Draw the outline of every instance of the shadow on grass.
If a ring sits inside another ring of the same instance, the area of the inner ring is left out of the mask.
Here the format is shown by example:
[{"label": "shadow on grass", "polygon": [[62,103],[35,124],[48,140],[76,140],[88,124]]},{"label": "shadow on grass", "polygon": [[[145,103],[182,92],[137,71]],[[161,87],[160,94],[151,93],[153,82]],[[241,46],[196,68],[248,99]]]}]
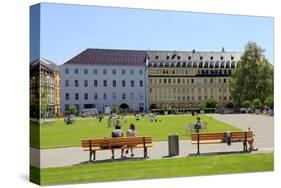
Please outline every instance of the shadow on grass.
[{"label": "shadow on grass", "polygon": [[112,158],[108,159],[99,160],[91,161],[84,161],[77,164],[71,165],[73,166],[77,166],[87,164],[91,164],[106,163],[120,162],[135,161],[145,160],[149,158],[147,157],[148,158],[138,157],[125,157],[127,158],[123,158],[111,159]]},{"label": "shadow on grass", "polygon": [[236,154],[248,154],[251,152],[243,151],[230,151],[228,152],[214,152],[204,153],[196,154],[198,153],[193,154],[189,154],[188,157],[201,156],[212,156],[221,155]]}]

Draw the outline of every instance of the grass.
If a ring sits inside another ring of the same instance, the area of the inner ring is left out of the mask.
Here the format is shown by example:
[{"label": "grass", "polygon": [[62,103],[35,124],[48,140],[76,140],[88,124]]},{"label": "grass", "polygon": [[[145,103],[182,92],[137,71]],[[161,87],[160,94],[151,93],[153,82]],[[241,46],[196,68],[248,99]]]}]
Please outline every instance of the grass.
[{"label": "grass", "polygon": [[193,157],[169,159],[138,161],[129,161],[105,163],[101,163],[84,165],[67,167],[49,168],[39,170],[41,174],[41,178],[39,181],[38,176],[33,176],[38,172],[38,168],[31,167],[31,180],[34,182],[40,182],[41,185],[58,184],[80,183],[91,182],[117,181],[139,179],[163,178],[168,177],[173,177],[194,176],[205,175],[222,174],[237,173],[256,172],[271,171],[274,169],[273,160],[273,153],[266,153],[262,154],[238,154],[228,155]]},{"label": "grass", "polygon": [[[110,137],[113,127],[107,127],[107,117],[101,123],[96,119],[77,119],[75,123],[71,126],[66,125],[63,120],[56,120],[55,122],[41,125],[40,130],[40,148],[52,148],[63,147],[80,146],[81,142],[81,139],[99,138]],[[128,124],[123,124],[122,127],[123,131],[126,131],[129,127],[129,123],[134,123],[137,129],[138,135],[143,136],[152,136],[153,141],[162,141],[166,140],[169,134],[177,133],[180,139],[186,139],[190,138],[185,129],[184,125],[186,124],[195,122],[195,117],[191,116],[157,116],[157,119],[162,122],[150,122],[148,119],[142,118],[137,122],[134,117],[130,117],[126,118]],[[216,120],[207,116],[202,115],[201,118],[202,122],[208,122],[208,132],[221,131],[234,131],[239,129],[225,123]],[[32,135],[31,144],[34,147],[39,148],[39,142],[35,142],[38,138],[36,130],[39,125],[31,124],[31,137]]]}]

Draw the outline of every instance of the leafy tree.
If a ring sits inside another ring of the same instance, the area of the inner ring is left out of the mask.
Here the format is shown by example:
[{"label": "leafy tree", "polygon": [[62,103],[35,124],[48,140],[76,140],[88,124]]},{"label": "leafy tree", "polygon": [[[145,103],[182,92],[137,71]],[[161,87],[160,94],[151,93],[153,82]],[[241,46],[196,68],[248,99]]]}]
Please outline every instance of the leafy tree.
[{"label": "leafy tree", "polygon": [[43,120],[47,112],[48,108],[48,97],[47,88],[46,90],[43,86],[40,91],[40,109],[41,117],[43,117]]},{"label": "leafy tree", "polygon": [[213,98],[211,98],[207,100],[205,104],[205,107],[208,108],[216,108],[216,107],[218,103],[218,101]]},{"label": "leafy tree", "polygon": [[257,109],[261,108],[262,104],[260,100],[261,99],[254,99],[253,102],[253,106]]},{"label": "leafy tree", "polygon": [[266,98],[264,104],[270,108],[273,109],[274,105],[273,98],[273,96],[270,96]]},{"label": "leafy tree", "polygon": [[76,114],[77,113],[77,109],[75,105],[70,105],[68,109],[69,113],[72,114]]},{"label": "leafy tree", "polygon": [[245,45],[245,50],[241,57],[237,67],[233,73],[230,78],[230,88],[231,94],[236,104],[240,106],[243,101],[253,101],[254,99],[258,99],[262,102],[269,96],[273,95],[273,67],[263,55],[264,50],[260,47],[254,42],[248,42],[246,46]]},{"label": "leafy tree", "polygon": [[249,108],[251,105],[251,101],[247,100],[246,100],[242,102],[242,107],[247,108]]},{"label": "leafy tree", "polygon": [[118,107],[116,105],[112,105],[111,110],[112,113],[117,113],[118,111]]}]

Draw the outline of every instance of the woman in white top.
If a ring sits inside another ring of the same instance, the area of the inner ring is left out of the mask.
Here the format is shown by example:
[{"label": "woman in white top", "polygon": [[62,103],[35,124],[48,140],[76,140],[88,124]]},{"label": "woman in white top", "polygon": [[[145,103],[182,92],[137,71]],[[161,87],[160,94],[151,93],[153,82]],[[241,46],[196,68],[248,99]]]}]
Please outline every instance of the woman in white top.
[{"label": "woman in white top", "polygon": [[[134,124],[130,124],[130,128],[127,132],[126,135],[128,137],[133,137],[137,136],[137,133],[135,129],[135,125]],[[131,157],[135,156],[134,155],[133,150],[133,146],[131,147],[129,147],[131,152]],[[128,150],[126,150],[126,154],[128,154]]]}]

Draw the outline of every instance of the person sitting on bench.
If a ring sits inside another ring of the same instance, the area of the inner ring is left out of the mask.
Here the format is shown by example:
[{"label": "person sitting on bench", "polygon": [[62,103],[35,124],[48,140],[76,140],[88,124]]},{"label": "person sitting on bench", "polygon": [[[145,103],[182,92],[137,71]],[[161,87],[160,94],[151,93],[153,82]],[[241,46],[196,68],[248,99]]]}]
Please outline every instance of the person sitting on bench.
[{"label": "person sitting on bench", "polygon": [[[116,129],[112,131],[112,138],[119,137],[123,137],[123,130],[122,132],[121,127],[120,125],[116,125],[115,128]],[[119,146],[114,146],[114,148],[121,148],[121,158],[124,158],[123,152],[124,154],[124,147],[126,147],[121,145]],[[112,151],[112,159],[114,159],[114,149],[110,150]]]},{"label": "person sitting on bench", "polygon": [[[135,129],[135,125],[134,124],[130,124],[130,129],[127,131],[126,136],[129,137],[133,137],[137,136],[137,133]],[[131,152],[131,157],[135,156],[134,155],[133,151],[133,147],[129,147]],[[128,154],[128,148],[125,153]]]}]

